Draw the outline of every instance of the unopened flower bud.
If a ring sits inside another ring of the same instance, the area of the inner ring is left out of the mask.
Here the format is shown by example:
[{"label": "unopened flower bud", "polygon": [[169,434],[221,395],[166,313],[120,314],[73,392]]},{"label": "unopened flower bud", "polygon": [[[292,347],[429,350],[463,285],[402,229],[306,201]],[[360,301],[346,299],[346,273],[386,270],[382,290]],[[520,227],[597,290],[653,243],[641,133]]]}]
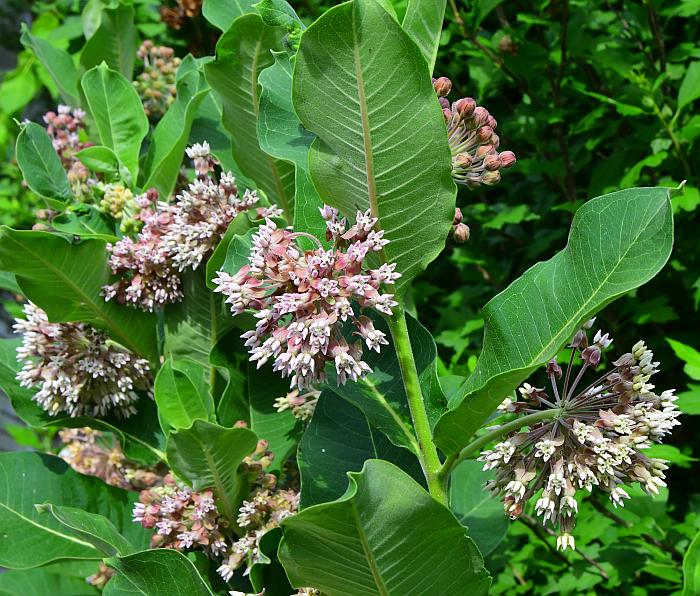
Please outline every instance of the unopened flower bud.
[{"label": "unopened flower bud", "polygon": [[472,116],[477,108],[475,100],[471,98],[463,98],[454,102],[452,106],[453,111],[457,113],[462,119],[468,118]]},{"label": "unopened flower bud", "polygon": [[558,363],[557,363],[556,359],[551,359],[548,363],[546,369],[548,375],[553,376],[557,379],[561,378],[562,374],[562,370]]},{"label": "unopened flower bud", "polygon": [[454,159],[454,165],[458,167],[466,169],[470,167],[473,161],[472,157],[466,153],[462,153],[457,155]]},{"label": "unopened flower bud", "polygon": [[500,168],[501,164],[499,156],[495,154],[491,154],[486,156],[484,160],[484,166],[487,170],[494,171],[498,170]]},{"label": "unopened flower bud", "polygon": [[499,157],[502,168],[508,168],[512,166],[516,163],[516,159],[515,154],[511,151],[505,151],[500,153]]},{"label": "unopened flower bud", "polygon": [[498,183],[501,179],[501,174],[497,171],[485,171],[481,176],[481,182],[487,185],[494,185]]},{"label": "unopened flower bud", "polygon": [[456,206],[455,210],[455,214],[453,220],[453,225],[456,225],[462,222],[463,216],[463,215],[460,208]]},{"label": "unopened flower bud", "polygon": [[455,242],[460,244],[465,243],[469,240],[470,234],[470,229],[467,225],[463,223],[459,223],[453,227],[453,238]]},{"label": "unopened flower bud", "polygon": [[450,106],[450,104],[449,100],[444,97],[439,97],[439,101],[441,108],[449,110]]},{"label": "unopened flower bud", "polygon": [[[487,109],[480,106],[477,106],[473,111],[473,118],[475,126],[481,126],[486,124],[490,115]],[[491,129],[491,134],[493,132]]]},{"label": "unopened flower bud", "polygon": [[450,92],[452,87],[452,83],[450,79],[446,77],[440,77],[433,82],[433,86],[436,92],[439,97],[443,97],[447,96]]},{"label": "unopened flower bud", "polygon": [[490,127],[485,125],[480,128],[477,132],[477,139],[481,142],[486,142],[490,140],[493,134],[493,129]]}]

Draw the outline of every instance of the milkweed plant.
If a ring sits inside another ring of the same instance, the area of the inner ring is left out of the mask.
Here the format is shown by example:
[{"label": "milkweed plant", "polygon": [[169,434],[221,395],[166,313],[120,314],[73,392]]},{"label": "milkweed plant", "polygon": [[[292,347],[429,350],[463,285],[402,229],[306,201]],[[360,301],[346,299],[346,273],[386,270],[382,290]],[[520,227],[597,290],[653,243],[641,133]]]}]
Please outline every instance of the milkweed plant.
[{"label": "milkweed plant", "polygon": [[[94,65],[77,67],[59,47],[37,52],[64,102],[37,122],[22,122],[15,155],[27,187],[46,202],[32,230],[0,229],[0,267],[25,301],[15,324],[16,339],[3,340],[1,382],[18,415],[34,429],[59,429],[54,451],[0,453],[2,496],[0,565],[23,570],[68,560],[88,564],[87,583],[106,594],[364,595],[486,594],[492,581],[470,527],[455,515],[454,495],[480,494],[502,503],[504,517],[531,516],[548,531],[553,549],[576,549],[576,517],[581,503],[599,493],[612,508],[624,507],[635,485],[653,496],[663,485],[667,462],[647,454],[680,424],[673,388],[654,386],[660,364],[642,337],[635,345],[613,347],[614,329],[599,328],[594,315],[613,300],[648,281],[664,267],[672,248],[671,188],[631,188],[589,200],[576,212],[566,245],[548,261],[536,264],[484,306],[483,350],[469,377],[440,376],[434,340],[413,309],[412,284],[439,254],[469,240],[469,224],[456,204],[458,187],[485,194],[518,163],[508,147],[508,114],[492,114],[472,97],[458,97],[449,78],[433,73],[446,2],[411,0],[401,21],[387,2],[352,0],[333,7],[307,27],[284,0],[267,0],[233,9],[212,5],[204,15],[223,30],[212,57],[175,56],[171,48],[146,40],[125,58],[106,55]],[[476,460],[484,473],[465,482],[452,472]]]}]

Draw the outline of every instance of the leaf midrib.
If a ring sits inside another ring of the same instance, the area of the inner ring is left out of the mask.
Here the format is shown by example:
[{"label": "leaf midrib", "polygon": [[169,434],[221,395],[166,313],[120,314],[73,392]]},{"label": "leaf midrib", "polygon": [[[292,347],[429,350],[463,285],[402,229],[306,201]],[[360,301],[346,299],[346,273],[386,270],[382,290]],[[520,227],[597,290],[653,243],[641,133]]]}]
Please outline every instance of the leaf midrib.
[{"label": "leaf midrib", "polygon": [[363,549],[364,554],[374,580],[376,588],[381,596],[390,596],[390,593],[386,587],[381,576],[375,559],[370,549],[366,534],[360,520],[355,500],[349,501],[351,510],[356,526],[360,543]]}]

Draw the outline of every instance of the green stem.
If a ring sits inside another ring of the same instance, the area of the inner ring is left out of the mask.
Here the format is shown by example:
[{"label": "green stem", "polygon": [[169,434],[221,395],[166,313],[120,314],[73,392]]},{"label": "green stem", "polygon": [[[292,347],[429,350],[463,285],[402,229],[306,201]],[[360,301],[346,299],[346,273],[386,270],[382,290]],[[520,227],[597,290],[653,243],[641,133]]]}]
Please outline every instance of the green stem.
[{"label": "green stem", "polygon": [[544,410],[524,416],[502,425],[474,440],[461,450],[458,454],[454,454],[447,459],[441,469],[439,474],[442,481],[445,482],[454,468],[458,464],[480,450],[486,445],[508,433],[518,430],[523,427],[532,425],[542,421],[552,419],[562,414],[562,409],[556,408]]},{"label": "green stem", "polygon": [[436,447],[432,440],[432,434],[420,386],[419,378],[411,345],[404,310],[398,306],[389,320],[389,325],[400,367],[404,386],[419,447],[419,459],[426,478],[430,494],[443,504],[447,506],[447,495],[444,485],[439,476],[441,464]]},{"label": "green stem", "polygon": [[670,124],[663,115],[656,103],[654,102],[653,107],[656,115],[669,136],[671,141],[684,169],[686,176],[692,180],[694,179],[693,174],[685,153],[673,129],[673,118]]}]

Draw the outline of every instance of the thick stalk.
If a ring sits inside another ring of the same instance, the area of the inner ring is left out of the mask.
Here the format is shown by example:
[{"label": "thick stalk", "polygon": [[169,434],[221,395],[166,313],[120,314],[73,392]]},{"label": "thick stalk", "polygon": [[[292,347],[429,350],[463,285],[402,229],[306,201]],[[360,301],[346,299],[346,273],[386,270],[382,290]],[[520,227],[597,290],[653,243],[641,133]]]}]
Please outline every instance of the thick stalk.
[{"label": "thick stalk", "polygon": [[458,455],[453,455],[448,458],[440,471],[440,477],[446,482],[449,475],[455,466],[475,453],[481,450],[484,446],[508,433],[518,430],[523,427],[535,424],[542,421],[554,418],[560,415],[563,410],[558,408],[544,410],[524,416],[502,425],[474,440],[461,450]]},{"label": "thick stalk", "polygon": [[419,447],[419,459],[426,478],[430,494],[443,504],[447,506],[447,494],[439,476],[441,465],[436,446],[433,442],[429,421],[422,394],[403,309],[397,307],[389,321],[389,325],[400,367],[404,386]]}]

